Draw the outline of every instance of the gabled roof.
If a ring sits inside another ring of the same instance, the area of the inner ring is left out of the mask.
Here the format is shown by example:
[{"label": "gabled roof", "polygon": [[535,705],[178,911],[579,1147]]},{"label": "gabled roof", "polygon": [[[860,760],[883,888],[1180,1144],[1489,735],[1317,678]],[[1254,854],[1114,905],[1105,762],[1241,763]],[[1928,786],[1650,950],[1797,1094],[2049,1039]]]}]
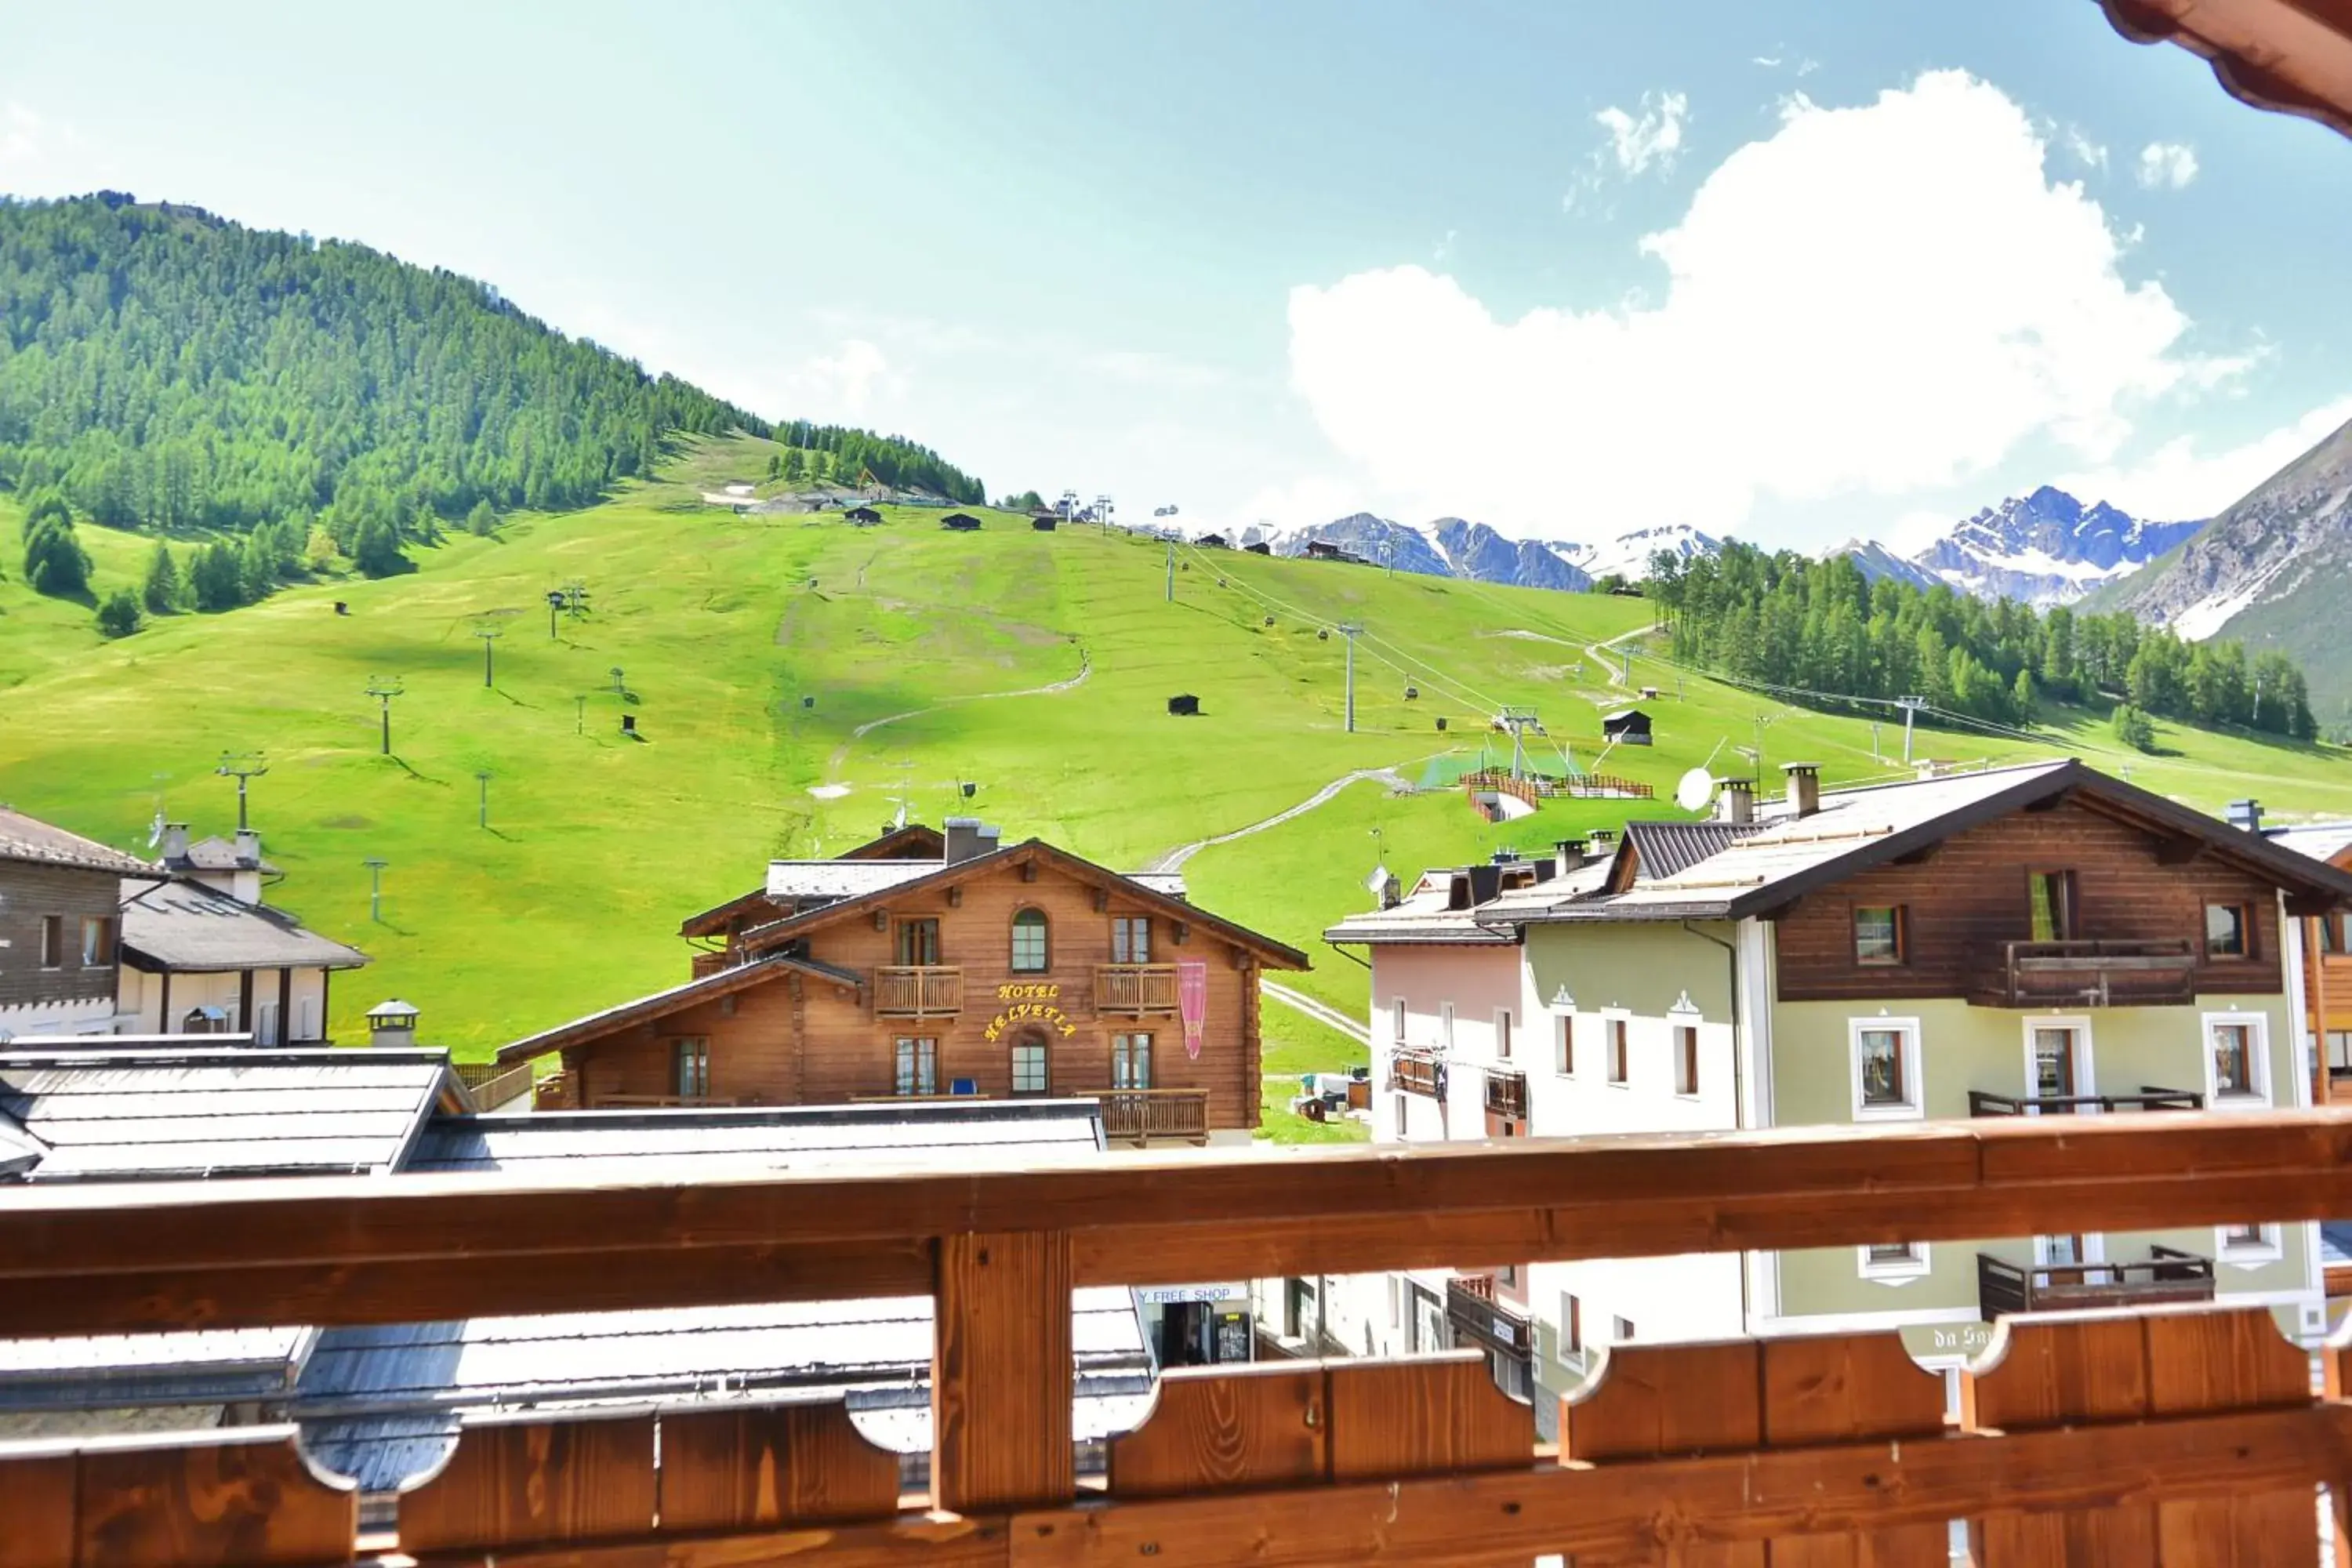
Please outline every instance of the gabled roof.
[{"label": "gabled roof", "polygon": [[[1196,925],[1229,942],[1247,949],[1276,968],[1304,970],[1310,966],[1305,953],[1245,927],[1210,913],[1152,884],[1160,879],[1147,873],[1133,877],[1117,873],[1038,839],[1034,838],[960,861],[922,868],[925,874],[842,896],[838,900],[786,918],[762,929],[762,940],[782,942],[868,911],[898,894],[945,885],[963,879],[1033,863],[1085,883],[1136,898],[1169,919]],[[774,869],[772,866],[771,892],[775,891]]]},{"label": "gabled roof", "polygon": [[946,838],[940,829],[921,823],[911,822],[840,853],[833,858],[846,860],[937,860],[944,858]]},{"label": "gabled roof", "polygon": [[0,807],[0,861],[12,861],[127,875],[153,874],[151,867],[134,857],[6,807]]},{"label": "gabled roof", "polygon": [[2316,859],[2342,867],[2352,855],[2352,823],[2339,822],[2291,826],[2266,830],[2264,836],[2273,843]]},{"label": "gabled roof", "polygon": [[38,1158],[14,1180],[42,1182],[253,1174],[370,1173],[396,1167],[436,1107],[465,1109],[471,1104],[441,1051],[373,1048],[173,1047],[0,1051],[0,1123],[38,1141]]},{"label": "gabled roof", "polygon": [[1612,886],[1619,891],[1637,879],[1660,879],[1674,877],[1761,829],[1762,824],[1743,825],[1718,821],[1691,822],[1629,822],[1612,863]]},{"label": "gabled roof", "polygon": [[1637,876],[1629,887],[1612,878],[1610,891],[1508,912],[1511,922],[1747,918],[1785,908],[1807,893],[2016,811],[2068,798],[2158,837],[2184,843],[2296,895],[2334,902],[2352,900],[2352,876],[2069,759],[1915,781],[1822,793],[1819,811],[1801,818],[1787,812],[1766,817],[1752,831],[1668,877]]},{"label": "gabled roof", "polygon": [[123,880],[121,948],[126,963],[145,972],[223,972],[250,969],[305,967],[354,969],[369,962],[365,954],[306,929],[282,911],[244,902],[200,884],[184,881],[156,882],[151,878]]},{"label": "gabled roof", "polygon": [[660,1019],[716,998],[796,973],[853,988],[863,988],[863,978],[854,972],[808,959],[780,955],[763,957],[717,970],[677,985],[593,1013],[502,1047],[496,1056],[500,1065],[528,1060],[585,1040],[602,1037],[620,1029]]}]

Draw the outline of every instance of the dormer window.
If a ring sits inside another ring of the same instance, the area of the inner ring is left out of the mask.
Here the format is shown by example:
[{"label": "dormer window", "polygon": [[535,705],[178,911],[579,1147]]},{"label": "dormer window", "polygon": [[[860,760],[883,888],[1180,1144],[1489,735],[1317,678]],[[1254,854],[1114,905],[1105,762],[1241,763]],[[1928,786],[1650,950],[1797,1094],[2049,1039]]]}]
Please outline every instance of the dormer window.
[{"label": "dormer window", "polygon": [[1024,908],[1014,914],[1012,924],[1011,971],[1017,973],[1045,973],[1049,967],[1048,920],[1042,909]]}]

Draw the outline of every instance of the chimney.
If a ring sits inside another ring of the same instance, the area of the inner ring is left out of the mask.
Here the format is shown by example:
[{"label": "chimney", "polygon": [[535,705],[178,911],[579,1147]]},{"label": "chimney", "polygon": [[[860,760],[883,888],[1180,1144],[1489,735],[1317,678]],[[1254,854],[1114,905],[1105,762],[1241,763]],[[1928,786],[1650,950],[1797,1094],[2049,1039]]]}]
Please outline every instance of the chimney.
[{"label": "chimney", "polygon": [[1794,816],[1800,818],[1813,816],[1820,808],[1819,764],[1811,763],[1788,763],[1782,768],[1787,781],[1787,796],[1793,808]]},{"label": "chimney", "polygon": [[1559,840],[1555,846],[1554,858],[1558,875],[1564,875],[1585,865],[1588,856],[1588,845],[1586,840],[1579,838]]},{"label": "chimney", "polygon": [[1590,851],[1594,858],[1603,858],[1614,854],[1617,834],[1614,828],[1594,828],[1590,831]]},{"label": "chimney", "polygon": [[167,823],[160,845],[161,858],[167,864],[184,861],[189,848],[189,828],[185,823]]},{"label": "chimney", "polygon": [[1752,780],[1744,777],[1718,779],[1717,783],[1720,792],[1720,806],[1717,820],[1735,825],[1748,825],[1754,821],[1754,784]]},{"label": "chimney", "polygon": [[234,835],[236,855],[241,866],[248,864],[257,868],[261,861],[260,842],[257,831],[247,828],[238,828]]},{"label": "chimney", "polygon": [[944,859],[946,863],[957,863],[993,852],[999,847],[1000,829],[983,824],[979,818],[960,816],[947,818],[944,824]]},{"label": "chimney", "polygon": [[2258,801],[2252,799],[2242,799],[2229,803],[2226,808],[2226,821],[2233,827],[2259,836],[2262,831],[2262,809]]},{"label": "chimney", "polygon": [[366,1016],[372,1046],[399,1047],[415,1047],[419,1012],[415,1006],[398,999],[390,999],[371,1009]]}]

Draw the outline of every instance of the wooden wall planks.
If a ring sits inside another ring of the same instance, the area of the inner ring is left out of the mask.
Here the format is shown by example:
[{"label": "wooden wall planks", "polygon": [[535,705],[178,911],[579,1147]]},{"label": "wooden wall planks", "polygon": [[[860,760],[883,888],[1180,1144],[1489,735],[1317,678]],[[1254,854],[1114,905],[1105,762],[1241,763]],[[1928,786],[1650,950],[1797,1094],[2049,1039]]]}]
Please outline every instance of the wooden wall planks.
[{"label": "wooden wall planks", "polygon": [[1072,1427],[1073,1378],[1070,1238],[1055,1232],[945,1236],[938,1244],[933,1373],[933,1489],[938,1507],[960,1510],[1060,1503],[1074,1494],[1076,1483]]},{"label": "wooden wall planks", "polygon": [[856,1428],[839,1398],[767,1405],[724,1405],[663,1415],[660,1426],[659,1514],[663,1531],[740,1529],[886,1516],[897,1510],[900,1466],[897,1456],[873,1447]]},{"label": "wooden wall planks", "polygon": [[[356,1526],[357,1494],[349,1483],[322,1478],[308,1466],[289,1425],[141,1438],[101,1438],[58,1446],[0,1462],[0,1563],[108,1568],[291,1568],[340,1561],[350,1553]],[[21,1466],[31,1477],[5,1475]]]},{"label": "wooden wall planks", "polygon": [[401,1493],[397,1527],[404,1549],[417,1553],[530,1543],[565,1542],[647,1532],[656,1517],[655,1417],[644,1412],[564,1419],[501,1415],[467,1422],[446,1465]]}]

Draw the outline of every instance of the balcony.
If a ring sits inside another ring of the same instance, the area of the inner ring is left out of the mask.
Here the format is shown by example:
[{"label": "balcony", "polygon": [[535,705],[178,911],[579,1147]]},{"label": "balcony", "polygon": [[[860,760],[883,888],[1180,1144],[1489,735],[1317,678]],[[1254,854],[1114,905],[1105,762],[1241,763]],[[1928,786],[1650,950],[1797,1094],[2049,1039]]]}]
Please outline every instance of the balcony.
[{"label": "balcony", "polygon": [[1447,1281],[1446,1315],[1459,1342],[1466,1342],[1512,1360],[1530,1360],[1536,1344],[1532,1321],[1528,1316],[1496,1300],[1493,1277],[1481,1274],[1454,1278]]},{"label": "balcony", "polygon": [[2152,1245],[2147,1258],[2137,1261],[2052,1265],[2023,1268],[1986,1254],[1979,1254],[1979,1304],[1983,1318],[1989,1322],[2002,1315],[2076,1309],[2117,1308],[2214,1300],[2216,1285],[2213,1262],[2208,1258]]},{"label": "balcony", "polygon": [[874,971],[874,1012],[878,1018],[922,1018],[953,1016],[962,1010],[962,972],[960,968],[938,966],[881,966]]},{"label": "balcony", "polygon": [[1987,952],[1972,978],[1969,999],[1973,1005],[2009,1008],[2048,1006],[2094,1007],[2186,1005],[2194,1002],[2198,957],[2194,945],[2186,940],[2150,942],[2078,940],[2004,942]]},{"label": "balcony", "polygon": [[1389,1087],[1392,1091],[1410,1093],[1443,1100],[1445,1088],[1446,1075],[1444,1063],[1432,1052],[1398,1047],[1391,1058]]},{"label": "balcony", "polygon": [[1485,1071],[1484,1109],[1490,1115],[1523,1121],[1528,1117],[1527,1076],[1523,1072],[1488,1068]]},{"label": "balcony", "polygon": [[533,1110],[538,1111],[582,1110],[578,1096],[578,1080],[569,1069],[562,1069],[539,1079],[533,1087]]},{"label": "balcony", "polygon": [[1205,1090],[1172,1089],[1119,1089],[1089,1091],[1101,1104],[1105,1139],[1109,1142],[1142,1146],[1159,1142],[1206,1143],[1208,1136],[1208,1096]]},{"label": "balcony", "polygon": [[1097,966],[1095,973],[1095,999],[1097,1013],[1137,1015],[1178,1012],[1180,1005],[1177,969],[1174,964],[1114,964]]},{"label": "balcony", "polygon": [[1983,1090],[1969,1090],[1969,1112],[1972,1117],[2022,1116],[2091,1112],[2113,1113],[2122,1110],[2196,1111],[2204,1109],[2204,1095],[2200,1091],[2183,1091],[2143,1085],[2137,1095],[2011,1096]]}]

